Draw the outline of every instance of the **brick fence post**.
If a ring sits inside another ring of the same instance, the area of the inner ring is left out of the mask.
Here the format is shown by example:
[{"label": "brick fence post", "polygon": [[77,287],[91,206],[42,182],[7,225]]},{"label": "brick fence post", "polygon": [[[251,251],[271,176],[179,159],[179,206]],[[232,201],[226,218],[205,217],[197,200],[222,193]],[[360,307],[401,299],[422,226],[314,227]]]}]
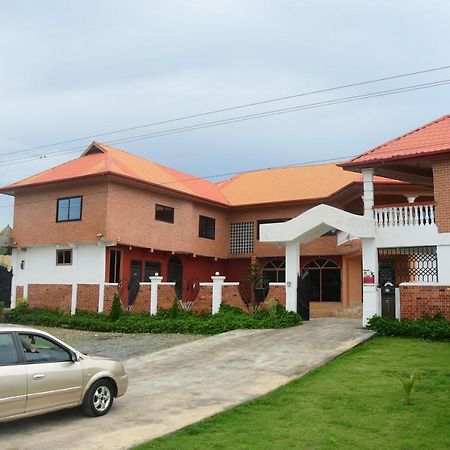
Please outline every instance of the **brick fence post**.
[{"label": "brick fence post", "polygon": [[211,277],[213,286],[212,293],[212,314],[214,314],[218,313],[222,299],[222,290],[225,278],[227,277],[223,276],[219,276],[219,272],[216,272],[214,276]]},{"label": "brick fence post", "polygon": [[155,276],[151,276],[150,279],[151,284],[150,297],[150,314],[154,316],[157,312],[158,304],[158,286],[161,282],[163,278],[157,275],[159,274],[155,274]]}]

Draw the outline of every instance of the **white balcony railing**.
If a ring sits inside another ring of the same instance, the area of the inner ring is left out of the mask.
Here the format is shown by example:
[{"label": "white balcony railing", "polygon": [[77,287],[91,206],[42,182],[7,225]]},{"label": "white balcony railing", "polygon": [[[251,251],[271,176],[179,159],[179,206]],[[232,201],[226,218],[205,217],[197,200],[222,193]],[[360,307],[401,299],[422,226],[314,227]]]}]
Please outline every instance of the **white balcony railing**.
[{"label": "white balcony railing", "polygon": [[418,203],[416,204],[411,204],[393,205],[378,207],[374,207],[374,217],[376,226],[381,228],[404,227],[424,227],[436,224],[435,223],[435,203]]}]

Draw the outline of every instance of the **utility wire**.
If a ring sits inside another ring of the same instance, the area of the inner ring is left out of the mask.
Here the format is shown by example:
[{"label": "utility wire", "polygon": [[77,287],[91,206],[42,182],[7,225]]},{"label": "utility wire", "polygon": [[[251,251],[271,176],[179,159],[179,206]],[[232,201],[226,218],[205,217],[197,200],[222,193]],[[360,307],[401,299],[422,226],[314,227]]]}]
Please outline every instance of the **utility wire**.
[{"label": "utility wire", "polygon": [[358,82],[350,83],[329,88],[306,92],[280,97],[273,98],[245,104],[217,109],[199,113],[187,115],[165,120],[152,122],[140,125],[89,135],[83,137],[37,146],[27,148],[22,150],[4,153],[1,155],[8,155],[27,152],[80,141],[90,139],[136,130],[144,128],[166,124],[184,120],[190,119],[231,111],[277,102],[283,101],[295,98],[323,93],[381,82],[391,80],[419,75],[449,69],[450,65],[446,65],[417,71],[399,74]]},{"label": "utility wire", "polygon": [[[343,97],[335,99],[283,108],[251,114],[213,121],[194,124],[188,126],[169,129],[156,132],[119,139],[107,142],[107,144],[113,144],[134,142],[153,138],[163,136],[175,134],[239,122],[265,117],[267,117],[321,107],[330,106],[384,96],[442,86],[450,84],[450,79],[431,82],[407,86],[386,90],[373,92],[347,97]],[[42,159],[43,155],[30,155],[22,158],[10,159],[0,162],[0,166],[14,165],[14,163],[25,162],[36,159]],[[44,157],[52,157],[80,151],[80,147],[51,152],[47,153]]]}]

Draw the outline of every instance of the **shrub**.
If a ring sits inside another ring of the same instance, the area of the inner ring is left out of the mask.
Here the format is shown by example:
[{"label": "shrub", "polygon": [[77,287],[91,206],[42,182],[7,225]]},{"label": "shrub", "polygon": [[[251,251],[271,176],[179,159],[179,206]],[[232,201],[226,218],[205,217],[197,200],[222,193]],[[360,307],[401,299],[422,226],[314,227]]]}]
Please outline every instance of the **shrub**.
[{"label": "shrub", "polygon": [[30,309],[20,312],[15,309],[7,312],[7,321],[16,323],[58,327],[63,326],[78,329],[108,332],[139,333],[175,333],[212,335],[237,329],[284,328],[300,324],[301,320],[299,314],[288,312],[282,307],[278,305],[275,316],[271,316],[268,311],[259,311],[253,314],[246,313],[239,309],[226,305],[222,305],[218,313],[214,315],[194,315],[181,309],[177,312],[178,316],[174,318],[170,310],[160,310],[156,315],[152,316],[147,313],[139,313],[123,312],[114,322],[107,316],[98,313],[78,312],[74,315],[60,314],[56,311],[43,309]]},{"label": "shrub", "polygon": [[16,305],[15,309],[19,311],[26,311],[28,308],[28,303],[27,299],[23,297],[19,297],[16,301]]},{"label": "shrub", "polygon": [[374,330],[380,335],[389,336],[397,336],[414,337],[432,340],[442,340],[446,341],[450,340],[450,322],[445,319],[438,317],[432,319],[428,318],[413,320],[399,320],[385,317],[373,316],[368,323],[367,328]]},{"label": "shrub", "polygon": [[122,314],[122,308],[120,298],[118,294],[119,293],[115,293],[113,298],[112,303],[111,309],[108,317],[109,317],[110,321],[114,322],[118,320]]}]

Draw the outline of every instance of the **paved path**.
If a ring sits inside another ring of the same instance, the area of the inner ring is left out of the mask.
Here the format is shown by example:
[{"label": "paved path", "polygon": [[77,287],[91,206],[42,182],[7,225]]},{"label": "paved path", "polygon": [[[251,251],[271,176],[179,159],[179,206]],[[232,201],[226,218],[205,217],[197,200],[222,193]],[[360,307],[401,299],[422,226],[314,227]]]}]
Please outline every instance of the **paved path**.
[{"label": "paved path", "polygon": [[253,398],[264,394],[302,375],[371,337],[373,333],[360,329],[360,320],[327,318],[313,320],[301,326],[280,330],[239,330],[203,339],[128,360],[126,366],[130,376],[130,385],[127,395],[117,401],[108,415],[95,419],[83,417],[77,409],[0,425],[1,450],[24,449],[44,450],[62,449],[123,449],[178,429]]}]

